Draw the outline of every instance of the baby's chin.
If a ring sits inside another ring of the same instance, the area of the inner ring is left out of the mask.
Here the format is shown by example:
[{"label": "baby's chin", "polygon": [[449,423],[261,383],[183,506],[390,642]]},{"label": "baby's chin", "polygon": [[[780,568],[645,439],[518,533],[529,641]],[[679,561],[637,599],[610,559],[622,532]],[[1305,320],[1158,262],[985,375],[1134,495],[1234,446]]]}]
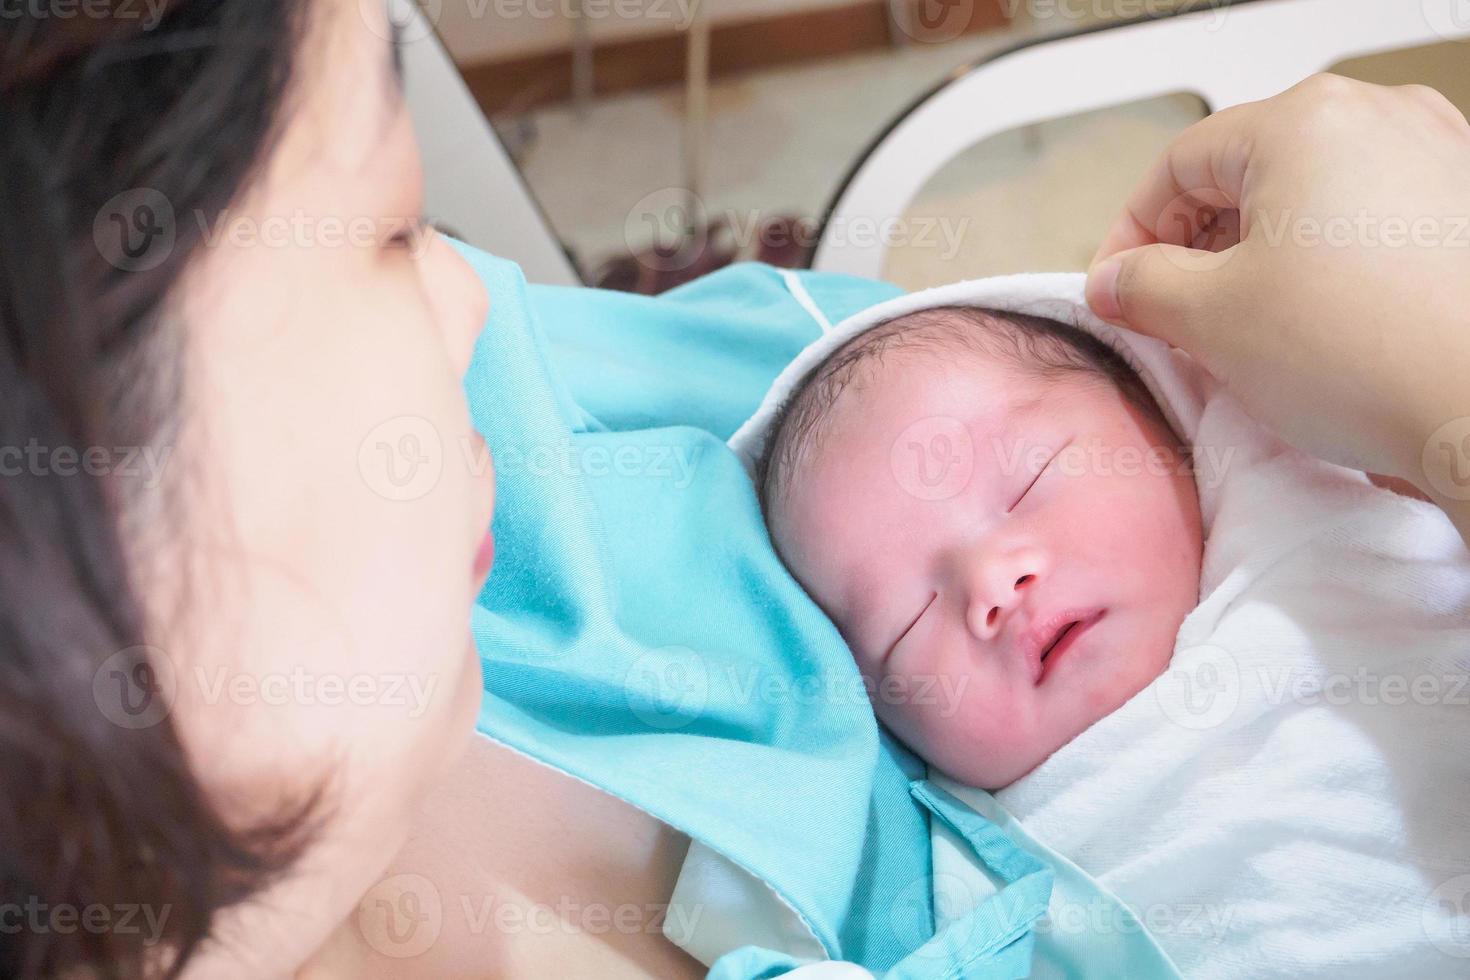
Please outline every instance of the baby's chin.
[{"label": "baby's chin", "polygon": [[987,790],[1000,790],[1028,774],[1074,737],[1074,733],[1047,732],[1039,731],[1019,719],[1007,719],[1005,724],[996,725],[997,733],[989,735],[947,727],[906,738],[896,730],[904,722],[893,718],[890,726],[905,744],[934,769],[963,784]]},{"label": "baby's chin", "polygon": [[1065,697],[1038,699],[1035,713],[1016,712],[986,734],[970,732],[959,738],[945,738],[944,732],[927,732],[923,738],[916,739],[910,747],[930,764],[961,783],[990,791],[1002,789],[1022,779],[1099,722],[1115,713],[1142,691],[1167,668],[1172,652],[1172,641],[1134,661],[1132,671],[1099,670],[1080,680],[1085,686],[1068,692]]},{"label": "baby's chin", "polygon": [[938,767],[948,776],[960,783],[989,791],[1001,790],[1023,778],[1049,758],[1055,752],[1047,752],[1036,757],[1022,754],[1006,759],[976,766],[961,766],[955,770],[945,767]]}]

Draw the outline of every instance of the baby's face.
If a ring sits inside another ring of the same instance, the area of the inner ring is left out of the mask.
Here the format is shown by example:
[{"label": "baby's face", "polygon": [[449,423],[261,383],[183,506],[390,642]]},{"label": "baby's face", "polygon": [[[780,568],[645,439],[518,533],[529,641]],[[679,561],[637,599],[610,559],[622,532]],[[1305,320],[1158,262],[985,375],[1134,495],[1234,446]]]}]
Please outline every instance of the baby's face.
[{"label": "baby's face", "polygon": [[1202,543],[1196,486],[1169,433],[1101,377],[1037,378],[964,352],[951,354],[892,351],[846,388],[821,424],[819,440],[796,464],[770,515],[773,538],[794,574],[840,628],[870,686],[877,715],[897,736],[936,767],[971,785],[994,789],[1014,781],[1142,689],[1168,666],[1179,624],[1197,602]]}]

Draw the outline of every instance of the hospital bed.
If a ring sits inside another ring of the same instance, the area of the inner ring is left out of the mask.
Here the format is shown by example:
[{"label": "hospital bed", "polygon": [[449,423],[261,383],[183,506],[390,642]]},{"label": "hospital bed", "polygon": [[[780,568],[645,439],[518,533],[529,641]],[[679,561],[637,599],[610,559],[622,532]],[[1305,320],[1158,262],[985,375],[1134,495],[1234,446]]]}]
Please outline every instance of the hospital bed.
[{"label": "hospital bed", "polygon": [[[836,235],[828,231],[900,215],[931,177],[966,150],[992,135],[1050,120],[1176,92],[1196,93],[1211,111],[1275,94],[1305,77],[1350,58],[1447,41],[1470,41],[1470,0],[1238,0],[1230,5],[1221,0],[1190,11],[1109,24],[1079,33],[1033,40],[957,69],[889,124],[850,168],[823,217],[814,268],[872,277],[883,276],[886,246],[875,237]],[[447,52],[415,4],[407,13],[418,20],[405,53],[408,99],[423,148],[429,212],[470,243],[518,262],[531,282],[573,285],[581,281],[548,219],[466,87]]]}]

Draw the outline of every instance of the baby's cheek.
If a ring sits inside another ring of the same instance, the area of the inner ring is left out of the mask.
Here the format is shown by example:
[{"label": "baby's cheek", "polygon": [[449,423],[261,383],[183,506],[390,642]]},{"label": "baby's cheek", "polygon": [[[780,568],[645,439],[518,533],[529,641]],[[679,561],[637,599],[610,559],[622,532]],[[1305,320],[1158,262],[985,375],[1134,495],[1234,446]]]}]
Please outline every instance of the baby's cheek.
[{"label": "baby's cheek", "polygon": [[[1009,755],[1013,750],[1013,743],[1022,738],[1028,727],[1018,711],[1014,701],[979,683],[970,675],[958,675],[930,703],[900,705],[896,710],[903,714],[902,725],[910,732],[917,752],[942,765],[956,765],[972,760],[978,753],[988,756]],[[890,726],[898,730],[898,724],[890,722]]]},{"label": "baby's cheek", "polygon": [[1077,535],[1076,542],[1093,553],[1089,557],[1114,573],[1122,575],[1172,573],[1192,526],[1175,490],[1173,478],[1146,474],[1129,476],[1115,475],[1103,476],[1094,481],[1088,493],[1078,495],[1073,522],[1086,531]]}]

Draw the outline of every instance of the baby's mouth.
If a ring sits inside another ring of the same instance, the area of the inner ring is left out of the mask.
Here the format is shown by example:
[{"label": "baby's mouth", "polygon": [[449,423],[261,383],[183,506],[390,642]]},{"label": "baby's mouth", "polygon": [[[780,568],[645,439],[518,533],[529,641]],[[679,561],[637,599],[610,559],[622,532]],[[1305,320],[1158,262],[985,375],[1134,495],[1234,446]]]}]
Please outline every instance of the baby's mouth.
[{"label": "baby's mouth", "polygon": [[1060,618],[1050,639],[1041,650],[1036,666],[1036,684],[1041,684],[1054,669],[1056,664],[1061,660],[1104,614],[1104,609],[1083,613],[1069,613]]}]

